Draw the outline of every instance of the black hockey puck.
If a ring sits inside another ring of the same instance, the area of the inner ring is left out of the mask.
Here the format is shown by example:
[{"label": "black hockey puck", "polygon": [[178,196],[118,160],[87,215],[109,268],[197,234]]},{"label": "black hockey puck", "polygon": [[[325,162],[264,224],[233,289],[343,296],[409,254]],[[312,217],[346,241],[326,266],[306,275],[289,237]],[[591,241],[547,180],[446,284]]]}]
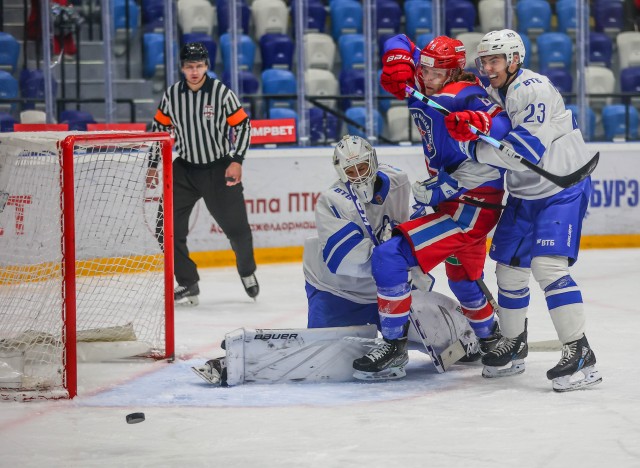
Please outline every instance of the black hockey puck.
[{"label": "black hockey puck", "polygon": [[126,422],[129,424],[134,424],[139,423],[145,421],[145,417],[144,413],[140,412],[136,413],[132,413],[127,415],[126,418]]}]

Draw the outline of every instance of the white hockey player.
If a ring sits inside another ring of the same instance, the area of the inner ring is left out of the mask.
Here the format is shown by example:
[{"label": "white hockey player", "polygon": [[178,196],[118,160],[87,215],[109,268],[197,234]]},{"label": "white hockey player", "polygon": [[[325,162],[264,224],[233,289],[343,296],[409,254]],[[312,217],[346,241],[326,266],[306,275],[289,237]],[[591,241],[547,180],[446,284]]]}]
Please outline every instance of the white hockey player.
[{"label": "white hockey player", "polygon": [[[380,344],[374,340],[379,323],[376,288],[371,272],[371,255],[374,245],[386,241],[393,226],[408,219],[410,186],[407,175],[398,169],[378,164],[376,152],[368,142],[360,137],[347,135],[336,146],[333,159],[334,167],[340,178],[317,199],[316,210],[317,236],[305,241],[303,266],[308,300],[308,330],[239,330],[225,336],[225,357],[209,361],[194,371],[208,382],[235,385],[246,382],[321,381],[344,381],[352,378],[371,379],[369,375],[353,372],[352,361]],[[429,344],[443,361],[450,363],[468,355],[469,359],[478,356],[478,343],[456,300],[431,291],[432,279],[418,271],[412,271],[416,288],[412,292],[415,317],[423,330],[428,330]],[[405,352],[405,359],[375,378],[403,378],[408,357]],[[409,341],[417,344],[416,349],[424,350],[422,338],[412,326],[407,332]]]},{"label": "white hockey player", "polygon": [[[483,357],[483,377],[497,377],[524,372],[524,360],[527,356],[527,310],[530,298],[528,284],[531,273],[544,292],[550,315],[559,338],[563,344],[561,360],[547,374],[555,391],[575,390],[599,383],[602,379],[595,368],[596,358],[585,337],[585,316],[581,293],[568,269],[577,260],[582,226],[591,193],[591,179],[587,178],[574,186],[564,189],[545,179],[495,148],[479,141],[469,127],[470,111],[451,113],[445,120],[450,136],[463,143],[468,154],[478,161],[507,169],[506,181],[509,195],[506,207],[497,226],[489,255],[497,262],[496,272],[499,290],[500,322],[503,336],[494,349]],[[590,160],[590,154],[571,112],[566,109],[562,97],[548,78],[522,67],[526,52],[521,37],[514,31],[506,29],[487,33],[478,45],[477,68],[491,80],[487,92],[510,116],[513,130],[502,140],[526,159],[552,173],[560,175],[571,174]]]}]

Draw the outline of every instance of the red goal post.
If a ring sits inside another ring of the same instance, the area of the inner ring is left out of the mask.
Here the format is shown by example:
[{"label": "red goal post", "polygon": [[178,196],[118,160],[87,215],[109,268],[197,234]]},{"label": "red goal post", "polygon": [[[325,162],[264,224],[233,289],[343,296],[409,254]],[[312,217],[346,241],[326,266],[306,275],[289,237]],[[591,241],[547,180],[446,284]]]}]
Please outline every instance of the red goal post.
[{"label": "red goal post", "polygon": [[72,398],[77,394],[79,358],[96,360],[130,356],[174,358],[173,301],[173,246],[171,137],[166,133],[82,132],[20,132],[0,135],[0,397],[5,399]]}]

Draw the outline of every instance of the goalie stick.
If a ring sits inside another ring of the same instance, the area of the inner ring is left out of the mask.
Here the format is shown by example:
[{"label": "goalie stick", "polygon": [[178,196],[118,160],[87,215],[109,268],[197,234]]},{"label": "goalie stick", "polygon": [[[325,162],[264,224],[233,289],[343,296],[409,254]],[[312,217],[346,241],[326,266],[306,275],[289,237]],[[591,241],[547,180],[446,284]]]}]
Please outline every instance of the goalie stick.
[{"label": "goalie stick", "polygon": [[[447,348],[438,356],[435,350],[429,343],[428,337],[420,322],[415,316],[415,312],[410,307],[409,319],[412,324],[420,336],[421,340],[435,367],[438,373],[443,373],[453,364],[466,354],[465,347],[461,340],[459,339]],[[366,215],[364,208],[352,189],[351,185],[349,182],[345,183],[347,190],[366,229],[371,239],[375,246],[381,245],[375,235]]]},{"label": "goalie stick", "polygon": [[[529,169],[546,179],[563,188],[568,188],[580,182],[590,175],[597,166],[599,159],[599,152],[595,154],[589,162],[571,174],[563,176],[556,175],[545,170],[528,160],[512,149],[506,146],[501,142],[481,131],[473,125],[469,124],[470,130],[482,140],[514,159]],[[436,102],[410,86],[406,85],[406,92],[423,102],[445,116],[449,115],[451,112]]]}]

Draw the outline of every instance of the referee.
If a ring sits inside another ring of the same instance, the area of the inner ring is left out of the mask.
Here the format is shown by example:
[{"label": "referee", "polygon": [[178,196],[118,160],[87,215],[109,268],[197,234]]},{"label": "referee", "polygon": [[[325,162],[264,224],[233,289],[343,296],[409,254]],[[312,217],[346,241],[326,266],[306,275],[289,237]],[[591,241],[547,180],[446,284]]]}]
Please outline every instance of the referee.
[{"label": "referee", "polygon": [[175,303],[191,306],[197,305],[199,292],[197,265],[190,259],[187,243],[189,217],[197,201],[203,197],[207,209],[226,235],[236,256],[237,269],[247,294],[254,299],[259,294],[259,286],[255,275],[256,265],[254,257],[252,235],[248,221],[242,186],[242,163],[250,144],[250,120],[235,94],[219,80],[208,77],[207,71],[210,64],[207,49],[198,42],[185,45],[180,52],[181,70],[185,78],[169,87],[165,92],[154,118],[153,131],[174,131],[177,157],[173,163],[175,275],[178,286],[174,292]]}]

